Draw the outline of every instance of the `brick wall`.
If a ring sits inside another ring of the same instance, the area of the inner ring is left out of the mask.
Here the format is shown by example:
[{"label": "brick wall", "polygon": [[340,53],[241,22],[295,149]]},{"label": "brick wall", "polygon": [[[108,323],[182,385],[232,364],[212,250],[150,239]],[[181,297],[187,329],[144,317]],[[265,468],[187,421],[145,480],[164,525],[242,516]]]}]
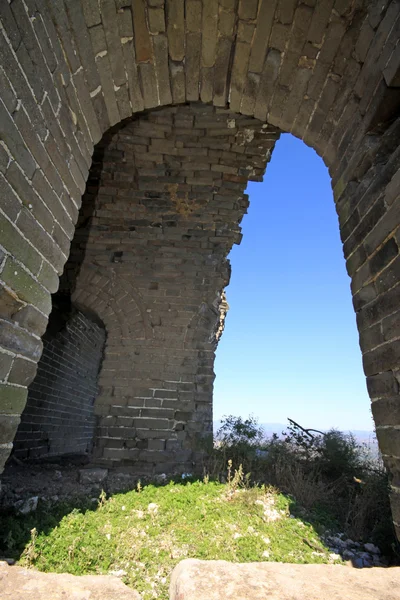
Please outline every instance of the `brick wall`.
[{"label": "brick wall", "polygon": [[48,331],[44,339],[44,350],[38,366],[37,376],[29,388],[27,403],[14,442],[14,454],[20,458],[37,458],[71,453],[76,454],[91,453],[95,426],[95,419],[93,405],[98,391],[97,382],[105,341],[105,329],[93,322],[82,313],[74,310],[66,322],[54,323],[57,316],[56,308],[51,315]]},{"label": "brick wall", "polygon": [[244,191],[249,180],[260,181],[279,133],[276,129],[255,119],[198,103],[146,113],[110,131],[96,148],[74,240],[60,288],[71,294],[75,305],[94,312],[106,324],[107,341],[95,407],[99,422],[94,458],[97,464],[129,469],[141,473],[193,470],[193,463],[198,463],[197,449],[202,438],[212,432],[212,395],[214,376],[213,366],[217,337],[220,333],[220,306],[224,314],[223,290],[229,281],[230,271],[227,256],[233,244],[241,241],[240,223],[249,203]]}]

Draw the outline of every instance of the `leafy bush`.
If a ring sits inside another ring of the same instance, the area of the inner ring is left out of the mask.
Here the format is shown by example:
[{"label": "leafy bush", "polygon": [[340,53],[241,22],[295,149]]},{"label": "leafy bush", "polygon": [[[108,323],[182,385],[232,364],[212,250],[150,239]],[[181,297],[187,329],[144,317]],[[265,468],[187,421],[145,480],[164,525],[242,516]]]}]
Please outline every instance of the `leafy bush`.
[{"label": "leafy bush", "polygon": [[[226,469],[227,461],[231,460],[234,468],[238,469],[240,465],[246,473],[255,469],[258,461],[260,449],[263,444],[264,433],[256,418],[250,415],[247,419],[230,415],[223,417],[221,424],[216,434],[214,449],[211,455],[213,462],[212,475],[217,476]],[[209,459],[205,470],[210,471],[210,463]]]}]

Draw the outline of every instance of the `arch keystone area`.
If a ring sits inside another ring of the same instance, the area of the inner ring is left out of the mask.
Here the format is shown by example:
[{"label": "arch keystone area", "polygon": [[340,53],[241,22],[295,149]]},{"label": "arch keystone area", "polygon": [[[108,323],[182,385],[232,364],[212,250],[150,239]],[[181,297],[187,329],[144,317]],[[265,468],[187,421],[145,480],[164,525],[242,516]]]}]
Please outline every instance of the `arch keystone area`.
[{"label": "arch keystone area", "polygon": [[100,315],[106,325],[107,339],[95,407],[99,420],[94,462],[144,473],[186,470],[198,461],[197,440],[211,430],[213,368],[218,309],[215,304],[229,280],[230,268],[226,258],[233,244],[241,242],[240,221],[249,203],[244,191],[248,181],[260,181],[280,132],[291,132],[315,149],[329,167],[359,332],[364,366],[381,451],[392,474],[394,521],[400,527],[399,478],[400,432],[399,252],[400,6],[397,0],[342,1],[228,0],[16,0],[0,3],[0,462],[7,460],[42,349],[42,338],[62,272],[61,291]]}]

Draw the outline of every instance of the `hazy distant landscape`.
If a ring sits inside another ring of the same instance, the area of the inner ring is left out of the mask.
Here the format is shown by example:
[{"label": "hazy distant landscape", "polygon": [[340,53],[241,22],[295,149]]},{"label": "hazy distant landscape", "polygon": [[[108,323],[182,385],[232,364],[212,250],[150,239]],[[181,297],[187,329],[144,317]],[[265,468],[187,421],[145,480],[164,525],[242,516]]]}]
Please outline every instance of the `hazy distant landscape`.
[{"label": "hazy distant landscape", "polygon": [[[350,431],[348,430],[344,430],[343,433],[352,433],[357,441],[357,442],[362,443],[366,443],[373,447],[377,446],[377,442],[375,432],[371,430],[354,430]],[[271,438],[274,433],[278,435],[278,437],[282,437],[283,432],[285,432],[288,428],[288,424],[280,423],[260,423],[260,426],[264,431],[267,438]],[[221,424],[221,420],[217,420],[212,423],[215,434],[219,428]],[[323,429],[321,427],[321,431],[328,431]],[[319,429],[316,425],[315,429]]]}]

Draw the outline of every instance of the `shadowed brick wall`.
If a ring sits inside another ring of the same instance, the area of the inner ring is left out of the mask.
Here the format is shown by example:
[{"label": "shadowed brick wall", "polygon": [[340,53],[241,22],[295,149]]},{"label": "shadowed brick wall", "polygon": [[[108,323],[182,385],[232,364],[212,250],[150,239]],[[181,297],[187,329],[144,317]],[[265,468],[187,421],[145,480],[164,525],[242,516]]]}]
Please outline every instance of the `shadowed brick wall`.
[{"label": "shadowed brick wall", "polygon": [[[20,458],[37,458],[65,454],[79,454],[90,453],[92,449],[95,421],[93,405],[98,392],[97,381],[103,353],[105,338],[105,329],[93,322],[80,312],[74,310],[60,326],[55,322],[57,309],[53,309],[47,333],[44,338],[44,350],[38,365],[36,378],[29,388],[27,401],[14,442],[14,454]],[[56,327],[59,331],[52,331],[52,327]]]},{"label": "shadowed brick wall", "polygon": [[[400,98],[400,3],[396,0],[155,0],[14,0],[0,4],[0,466],[6,461],[26,401],[27,385],[34,379],[52,299],[68,257],[94,149],[108,129],[145,110],[198,103],[246,116],[301,138],[322,156],[331,175],[347,267],[350,277],[364,363],[380,447],[392,474],[392,497],[395,525],[400,533],[400,402],[399,387],[400,349],[397,323],[400,303],[399,236],[400,175],[399,138]],[[103,269],[103,263],[81,266],[87,283],[77,290],[83,303],[95,303],[90,289],[97,288],[96,303],[106,328],[115,331],[105,349],[111,359],[113,345],[135,337],[158,349],[153,361],[150,351],[143,361],[143,400],[157,396],[147,393],[164,344],[164,356],[176,360],[167,338],[158,339],[150,308],[133,280],[114,276],[127,256],[124,239],[111,235],[100,242],[112,246],[115,271]],[[184,335],[192,344],[193,329],[203,328],[205,340],[213,337],[218,299],[209,297]],[[140,231],[143,268],[146,264],[147,233],[151,257],[157,236],[152,230]],[[100,409],[115,393],[105,381],[96,410],[105,418]],[[165,145],[153,154],[164,157],[151,168],[158,169],[170,152]],[[207,289],[209,278],[198,269],[198,285]],[[157,224],[163,221],[155,213],[142,219]],[[181,215],[182,198],[178,191],[175,213]],[[174,249],[168,259],[183,261],[182,254]],[[178,356],[174,367],[183,369],[183,357]],[[153,225],[160,236],[165,235],[163,226]],[[133,322],[126,334],[127,314]],[[173,381],[187,377],[184,369]],[[202,217],[208,227],[207,205]],[[141,177],[157,178],[142,171]],[[166,296],[158,303],[167,306]],[[215,150],[209,145],[206,155]]]}]

